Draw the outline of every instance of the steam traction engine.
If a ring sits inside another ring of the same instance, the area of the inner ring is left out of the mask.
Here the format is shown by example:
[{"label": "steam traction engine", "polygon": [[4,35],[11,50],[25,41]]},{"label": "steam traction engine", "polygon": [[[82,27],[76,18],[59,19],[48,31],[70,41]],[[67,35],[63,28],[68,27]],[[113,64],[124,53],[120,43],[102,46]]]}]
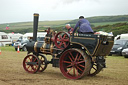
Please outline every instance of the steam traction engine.
[{"label": "steam traction engine", "polygon": [[[105,60],[105,55],[106,57],[109,53],[113,45],[114,38],[111,36],[100,35],[88,34],[77,34],[69,35],[68,33],[64,32],[55,33],[54,31],[49,28],[47,31],[47,36],[46,34],[44,42],[42,41],[37,42],[37,37],[38,19],[39,15],[38,14],[34,14],[34,19],[33,36],[33,40],[30,40],[28,44],[27,42],[27,47],[28,55],[24,58],[23,63],[24,70],[30,73],[42,72],[46,69],[48,64],[52,64],[53,67],[59,67],[61,72],[62,72],[63,76],[70,79],[78,79],[84,76],[85,75],[93,76],[99,73],[102,69],[106,67]],[[47,59],[43,54],[51,55],[52,57],[51,61],[47,61]]]}]

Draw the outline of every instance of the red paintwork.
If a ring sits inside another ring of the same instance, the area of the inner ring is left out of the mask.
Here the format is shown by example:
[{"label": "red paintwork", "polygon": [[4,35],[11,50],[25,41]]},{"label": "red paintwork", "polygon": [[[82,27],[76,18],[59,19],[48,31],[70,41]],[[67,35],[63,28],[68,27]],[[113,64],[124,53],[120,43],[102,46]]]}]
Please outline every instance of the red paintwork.
[{"label": "red paintwork", "polygon": [[[34,55],[28,55],[24,58],[23,62],[23,66],[25,70],[26,71],[30,73],[35,73],[39,70],[40,64],[39,63],[39,59]],[[38,64],[36,65],[27,65],[28,62],[36,62]]]},{"label": "red paintwork", "polygon": [[56,34],[55,39],[55,44],[57,48],[61,49],[65,49],[69,44],[69,34],[65,32],[60,32]]},{"label": "red paintwork", "polygon": [[[66,50],[62,55],[60,58],[60,69],[62,73],[66,78],[73,79],[78,79],[82,77],[84,75],[85,71],[85,61],[81,53],[80,54],[77,50],[73,50],[69,49],[71,50]],[[75,54],[76,55],[73,54],[74,52]]]}]

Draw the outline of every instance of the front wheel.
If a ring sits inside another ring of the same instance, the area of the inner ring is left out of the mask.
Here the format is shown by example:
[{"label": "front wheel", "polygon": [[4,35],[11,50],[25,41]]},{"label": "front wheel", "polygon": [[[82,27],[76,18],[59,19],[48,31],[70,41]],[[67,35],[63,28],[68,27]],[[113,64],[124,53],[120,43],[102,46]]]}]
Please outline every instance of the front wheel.
[{"label": "front wheel", "polygon": [[40,54],[38,57],[41,63],[40,68],[38,71],[39,72],[43,72],[47,67],[47,60],[45,56]]},{"label": "front wheel", "polygon": [[67,50],[61,55],[59,65],[60,63],[60,69],[64,77],[71,79],[78,79],[84,76],[84,75],[88,75],[91,67],[91,61],[89,57],[86,53],[83,53],[85,52],[79,49],[71,48],[73,49],[69,49]]},{"label": "front wheel", "polygon": [[27,55],[24,59],[23,62],[23,66],[25,70],[26,71],[30,73],[35,73],[39,70],[41,62],[40,64],[40,62],[39,58],[35,55],[29,54],[31,55]]}]

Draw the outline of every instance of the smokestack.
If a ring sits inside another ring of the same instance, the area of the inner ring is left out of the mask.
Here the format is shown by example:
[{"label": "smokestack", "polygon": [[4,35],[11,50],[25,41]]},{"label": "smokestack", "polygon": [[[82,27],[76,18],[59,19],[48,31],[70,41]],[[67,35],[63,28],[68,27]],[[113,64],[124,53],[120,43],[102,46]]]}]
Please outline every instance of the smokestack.
[{"label": "smokestack", "polygon": [[37,41],[37,34],[38,26],[38,22],[39,14],[35,13],[34,12],[34,16],[33,29],[33,41]]}]

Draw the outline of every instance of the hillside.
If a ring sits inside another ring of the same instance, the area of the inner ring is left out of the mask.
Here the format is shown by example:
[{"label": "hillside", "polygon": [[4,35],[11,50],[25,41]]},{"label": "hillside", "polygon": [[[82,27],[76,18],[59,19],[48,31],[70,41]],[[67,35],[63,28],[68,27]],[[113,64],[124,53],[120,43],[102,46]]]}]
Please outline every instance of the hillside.
[{"label": "hillside", "polygon": [[[28,32],[32,32],[33,28],[33,22],[20,22],[16,23],[12,23],[0,24],[0,32],[4,32],[8,33],[12,32],[17,33],[23,33],[23,34]],[[39,21],[39,25],[38,23],[39,30],[46,29],[49,27],[53,28],[54,27],[58,27],[59,25],[59,28],[62,24],[64,27],[65,23],[71,22],[70,21],[72,20],[59,20],[61,21],[57,20],[59,21]],[[7,31],[6,28],[8,25],[9,29]]]},{"label": "hillside", "polygon": [[[15,29],[22,29],[33,28],[33,22],[20,22],[16,23],[10,23],[0,24],[0,30],[6,30],[6,26],[9,26],[10,30]],[[39,25],[38,23],[39,27],[44,27],[42,26],[47,27],[51,26],[51,27],[63,24],[70,22],[72,20],[59,20],[55,21],[39,21]]]},{"label": "hillside", "polygon": [[[116,16],[101,16],[91,17],[85,18],[91,23],[99,23],[112,22],[122,22],[126,21],[127,23],[128,19],[128,15],[120,15]],[[72,20],[72,21],[68,23],[73,24],[77,24],[75,23],[79,20],[78,19],[74,19],[76,20]]]},{"label": "hillside", "polygon": [[102,31],[109,32],[113,32],[114,36],[126,33],[128,33],[128,23],[116,23],[112,25],[106,25],[94,27],[93,28],[94,31]]}]

